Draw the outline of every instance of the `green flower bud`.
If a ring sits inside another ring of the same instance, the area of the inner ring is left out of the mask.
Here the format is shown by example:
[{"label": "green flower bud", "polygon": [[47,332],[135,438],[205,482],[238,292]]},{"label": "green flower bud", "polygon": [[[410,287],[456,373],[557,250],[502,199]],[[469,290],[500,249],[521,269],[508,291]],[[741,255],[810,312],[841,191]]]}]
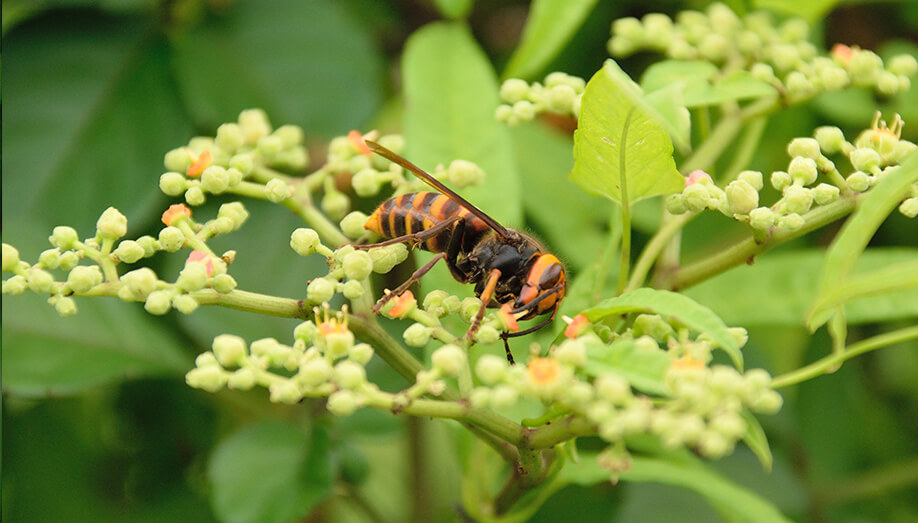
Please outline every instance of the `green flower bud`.
[{"label": "green flower bud", "polygon": [[201,176],[201,185],[203,189],[214,194],[219,194],[225,191],[229,186],[229,174],[225,168],[218,165],[211,165],[204,170]]},{"label": "green flower bud", "polygon": [[187,180],[183,175],[177,172],[171,171],[161,175],[159,183],[160,190],[165,194],[171,196],[177,196],[183,194],[187,188]]},{"label": "green flower bud", "polygon": [[879,170],[881,159],[879,154],[876,150],[869,148],[859,148],[854,150],[849,154],[849,158],[854,168],[865,173],[873,173]]},{"label": "green flower bud", "polygon": [[[670,40],[666,49],[666,54],[670,57],[677,60],[692,60],[698,58],[698,53],[695,47],[689,43],[682,37],[677,36]],[[628,50],[625,54],[630,54],[631,50]]]},{"label": "green flower bud", "polygon": [[287,379],[272,383],[269,387],[270,401],[274,403],[281,403],[290,405],[295,404],[303,399],[303,395],[294,381]]},{"label": "green flower bud", "polygon": [[692,212],[697,212],[707,208],[710,201],[709,192],[705,184],[699,183],[694,183],[684,188],[682,195],[685,207]]},{"label": "green flower bud", "polygon": [[476,334],[477,341],[481,344],[492,344],[497,342],[500,338],[500,332],[495,328],[488,325],[482,325]]},{"label": "green flower bud", "polygon": [[227,176],[227,181],[228,187],[233,187],[239,184],[243,179],[243,173],[239,170],[235,168],[231,167],[226,170]]},{"label": "green flower bud", "polygon": [[666,15],[657,13],[650,13],[642,17],[642,21],[647,42],[651,45],[658,48],[665,48],[672,37],[673,31],[673,23],[670,17]]},{"label": "green flower bud", "polygon": [[850,82],[850,77],[847,71],[840,67],[832,65],[834,66],[826,67],[819,71],[819,78],[827,91],[839,90],[848,86]]},{"label": "green flower bud", "polygon": [[287,124],[276,129],[272,134],[281,140],[282,148],[287,149],[302,144],[304,140],[304,132],[301,127],[294,125]]},{"label": "green flower bud", "polygon": [[220,364],[224,367],[238,366],[242,365],[247,354],[247,347],[245,342],[241,337],[227,334],[222,334],[214,338],[212,345],[213,353]]},{"label": "green flower bud", "polygon": [[361,250],[354,251],[343,257],[342,264],[346,277],[351,280],[362,280],[368,277],[372,272],[373,266],[373,262],[369,254],[366,251]]},{"label": "green flower bud", "polygon": [[322,210],[331,218],[339,220],[350,210],[350,199],[344,194],[338,191],[328,191],[323,197],[321,203]]},{"label": "green flower bud", "polygon": [[207,269],[204,263],[198,262],[192,262],[186,264],[180,273],[175,283],[181,291],[192,292],[202,289],[207,283],[208,278]]},{"label": "green flower bud", "polygon": [[374,165],[372,158],[362,154],[358,154],[353,156],[347,161],[345,170],[355,173],[365,169],[370,168]]},{"label": "green flower bud", "polygon": [[195,185],[188,188],[185,192],[184,197],[186,202],[191,206],[198,206],[203,205],[206,201],[206,197],[203,191],[199,185]]},{"label": "green flower bud", "polygon": [[480,299],[475,297],[468,297],[464,299],[463,298],[460,309],[460,314],[464,321],[468,323],[471,323],[478,313],[482,306],[482,303]]},{"label": "green flower bud", "polygon": [[854,49],[850,60],[847,67],[851,75],[852,82],[856,85],[867,86],[874,84],[883,67],[882,59],[875,53],[871,51],[863,49]]},{"label": "green flower bud", "polygon": [[799,52],[796,46],[789,44],[779,44],[771,46],[771,61],[777,70],[784,72],[790,71],[796,67],[799,62],[800,58]]},{"label": "green flower bud", "polygon": [[179,147],[171,150],[164,155],[164,165],[167,170],[179,172],[186,172],[193,160],[191,155],[187,149],[183,147]]},{"label": "green flower bud", "polygon": [[227,374],[224,370],[217,366],[209,366],[207,367],[191,369],[185,376],[186,383],[191,387],[205,390],[212,393],[220,390],[227,384]]},{"label": "green flower bud", "polygon": [[756,230],[767,230],[775,225],[776,219],[775,213],[769,207],[761,207],[753,210],[748,214],[750,219],[749,223],[752,228]]},{"label": "green flower bud", "polygon": [[469,397],[469,402],[473,408],[479,409],[481,408],[489,408],[492,395],[491,390],[485,387],[480,387],[473,389]]},{"label": "green flower bud", "polygon": [[630,40],[636,45],[640,45],[644,40],[645,34],[644,27],[638,19],[633,17],[624,17],[615,20],[612,24],[611,31],[614,35]]},{"label": "green flower bud", "polygon": [[[155,288],[159,281],[154,271],[148,268],[141,268],[126,273],[120,277],[121,284],[129,289],[133,296],[137,299],[145,299]],[[100,279],[102,274],[99,274]]]},{"label": "green flower bud", "polygon": [[497,409],[504,409],[512,407],[517,402],[519,394],[515,387],[504,384],[500,384],[493,388],[491,396],[491,405]]},{"label": "green flower bud", "polygon": [[274,203],[279,203],[289,198],[292,194],[292,188],[289,186],[282,180],[275,178],[267,182],[265,186],[265,198]]},{"label": "green flower bud", "polygon": [[366,231],[363,225],[367,222],[368,216],[360,211],[353,211],[345,216],[340,222],[340,226],[344,234],[350,238],[355,239],[361,237]]},{"label": "green flower bud", "polygon": [[78,265],[80,259],[79,255],[75,252],[71,251],[67,251],[62,253],[59,259],[59,268],[65,271],[69,271]]},{"label": "green flower bud", "polygon": [[432,329],[420,323],[415,323],[407,328],[403,333],[403,338],[408,346],[421,347],[426,345],[430,339]]},{"label": "green flower bud", "polygon": [[29,287],[25,277],[20,275],[15,275],[2,282],[2,294],[17,295],[21,294]]},{"label": "green flower bud", "polygon": [[558,85],[547,90],[546,101],[547,106],[550,111],[562,114],[569,114],[572,110],[574,100],[577,94],[571,86],[565,85]]},{"label": "green flower bud", "polygon": [[790,143],[787,149],[788,153],[792,158],[799,157],[815,160],[821,156],[819,141],[813,138],[795,138]]},{"label": "green flower bud", "polygon": [[735,180],[729,183],[725,190],[730,210],[733,214],[742,215],[747,214],[758,206],[759,194],[757,190],[750,184],[742,180]]},{"label": "green flower bud", "polygon": [[134,263],[144,257],[145,251],[143,247],[135,241],[131,240],[124,240],[119,243],[113,254],[121,261],[125,263]]},{"label": "green flower bud", "polygon": [[805,224],[805,220],[797,213],[791,213],[779,218],[777,224],[781,228],[790,231],[799,230]]},{"label": "green flower bud", "polygon": [[223,150],[230,153],[235,151],[244,145],[245,139],[241,127],[235,123],[224,123],[217,128],[215,139],[215,144]]},{"label": "green flower bud", "polygon": [[452,186],[460,188],[472,185],[476,185],[481,183],[485,175],[484,171],[474,163],[463,160],[454,160],[450,165],[448,169],[448,180]]},{"label": "green flower bud", "polygon": [[449,295],[446,291],[435,289],[426,295],[423,301],[423,306],[424,310],[438,316],[443,316],[446,312],[443,306],[443,300],[447,298]]},{"label": "green flower bud", "polygon": [[350,300],[354,300],[358,299],[364,295],[364,290],[363,286],[359,281],[355,280],[349,280],[342,285],[341,292],[344,296]]},{"label": "green flower bud", "polygon": [[187,294],[180,294],[172,297],[172,305],[175,309],[184,314],[191,314],[198,308],[199,304],[193,297]]},{"label": "green flower bud", "polygon": [[259,139],[256,146],[257,151],[265,158],[273,159],[283,148],[283,144],[280,138],[273,135],[265,136]]},{"label": "green flower bud", "polygon": [[582,340],[566,339],[552,351],[552,357],[561,363],[575,367],[581,367],[587,362],[586,349],[585,345]]},{"label": "green flower bud", "polygon": [[627,380],[618,376],[611,374],[602,374],[595,379],[594,386],[598,397],[614,405],[622,405],[630,401],[633,397],[630,385]]},{"label": "green flower bud", "polygon": [[265,112],[260,109],[248,109],[241,112],[238,118],[238,122],[246,143],[251,144],[255,144],[261,138],[271,133],[271,125]]},{"label": "green flower bud", "polygon": [[227,382],[227,388],[235,390],[251,390],[255,385],[257,381],[254,371],[250,368],[241,368],[229,375]]},{"label": "green flower bud", "polygon": [[753,77],[761,81],[769,83],[773,82],[776,78],[773,68],[769,65],[765,63],[756,63],[751,66],[750,71]]},{"label": "green flower bud", "polygon": [[793,182],[798,185],[808,185],[815,182],[818,176],[817,163],[811,158],[797,156],[792,159],[788,168],[788,173],[792,178]]},{"label": "green flower bud", "polygon": [[340,416],[349,416],[359,408],[360,404],[359,398],[353,391],[346,390],[339,390],[331,394],[328,398],[326,407],[333,415]]},{"label": "green flower bud", "polygon": [[167,290],[155,290],[157,291],[150,292],[146,298],[144,307],[148,313],[156,315],[162,315],[167,313],[171,309],[172,293]]},{"label": "green flower bud", "polygon": [[96,225],[99,236],[104,239],[114,240],[124,236],[127,232],[127,218],[114,207],[109,207],[101,215]]},{"label": "green flower bud", "polygon": [[71,290],[77,294],[82,294],[87,292],[94,287],[102,283],[104,279],[100,267],[95,265],[89,266],[75,266],[68,275],[67,283]]},{"label": "green flower bud", "polygon": [[41,294],[46,294],[54,292],[55,282],[53,276],[48,272],[42,269],[35,267],[31,267],[25,275],[27,280],[29,289],[33,292]]},{"label": "green flower bud", "polygon": [[729,40],[723,35],[716,33],[707,33],[698,46],[698,50],[702,57],[713,62],[722,62],[727,56],[731,50],[734,43]]},{"label": "green flower bud", "polygon": [[366,371],[364,367],[352,361],[344,360],[336,365],[334,369],[334,379],[342,389],[355,389],[367,383]]},{"label": "green flower bud", "polygon": [[485,354],[480,357],[476,363],[475,368],[476,374],[483,384],[491,386],[501,381],[505,378],[508,368],[508,364],[505,358],[489,354]]},{"label": "green flower bud", "polygon": [[791,184],[793,180],[790,174],[786,172],[782,171],[776,171],[772,173],[770,179],[770,183],[776,190],[783,191],[783,189]]},{"label": "green flower bud", "polygon": [[330,363],[325,358],[314,358],[301,365],[296,378],[302,383],[308,387],[316,387],[328,382],[332,375],[333,369]]},{"label": "green flower bud", "polygon": [[675,215],[683,214],[689,210],[686,207],[682,193],[676,193],[667,196],[664,202],[665,207],[668,212]]},{"label": "green flower bud", "polygon": [[386,273],[390,271],[397,265],[407,258],[407,247],[403,244],[392,244],[394,245],[370,249],[368,252],[373,263],[373,271],[377,273]]},{"label": "green flower bud", "polygon": [[855,171],[846,178],[846,182],[850,189],[857,192],[865,192],[870,186],[870,181],[869,177],[865,172],[859,171]]},{"label": "green flower bud", "polygon": [[763,181],[763,177],[762,173],[758,171],[747,170],[741,172],[737,175],[737,179],[745,182],[753,187],[757,191],[761,191],[764,186]]},{"label": "green flower bud", "polygon": [[812,189],[812,194],[815,202],[819,205],[825,205],[834,201],[839,197],[839,188],[830,184],[822,183]]},{"label": "green flower bud", "polygon": [[233,291],[238,285],[234,278],[228,274],[225,273],[214,276],[212,286],[218,292],[222,294],[227,294]]},{"label": "green flower bud", "polygon": [[376,195],[380,190],[384,181],[380,172],[372,168],[368,168],[358,171],[352,178],[351,183],[352,187],[357,195],[363,197],[368,197]]},{"label": "green flower bud", "polygon": [[373,348],[369,344],[361,343],[353,346],[348,354],[348,358],[358,364],[365,366],[372,358],[374,354]]},{"label": "green flower bud", "polygon": [[809,78],[804,74],[798,71],[792,71],[786,76],[785,83],[788,93],[803,96],[808,95],[815,91],[815,87]]},{"label": "green flower bud", "polygon": [[513,113],[520,121],[531,121],[536,115],[535,105],[527,100],[522,100],[513,104]]},{"label": "green flower bud", "polygon": [[822,150],[827,154],[832,154],[841,151],[843,146],[845,143],[845,138],[842,132],[838,127],[830,126],[823,126],[816,129],[814,135],[815,138]]},{"label": "green flower bud", "polygon": [[778,412],[781,408],[783,404],[783,399],[778,392],[769,389],[762,392],[755,402],[749,407],[754,410],[766,414],[773,414]]},{"label": "green flower bud", "polygon": [[495,113],[495,119],[500,122],[506,123],[510,125],[517,125],[518,121],[513,113],[512,106],[505,104],[501,104],[496,108]]},{"label": "green flower bud", "polygon": [[[233,156],[229,162],[229,168],[232,170],[238,171],[242,177],[248,176],[252,171],[254,167],[254,156],[250,153],[242,153]],[[236,181],[230,185],[234,185],[239,182]]]},{"label": "green flower bud", "polygon": [[312,343],[318,331],[318,328],[314,322],[310,320],[306,320],[299,324],[294,330],[294,338],[299,341],[302,341],[306,343]]},{"label": "green flower bud", "polygon": [[807,39],[809,35],[809,25],[803,18],[791,18],[782,23],[779,29],[779,34],[785,41],[790,42],[803,41]]},{"label": "green flower bud", "polygon": [[331,280],[327,278],[315,278],[307,285],[307,299],[314,304],[319,304],[329,302],[333,297],[335,293],[335,283]]},{"label": "green flower bud", "polygon": [[664,342],[674,335],[674,328],[659,315],[655,314],[641,314],[636,318],[632,327],[632,331],[635,338],[645,335],[651,336],[655,340],[659,342]]},{"label": "green flower bud", "polygon": [[232,220],[236,228],[238,228],[249,218],[249,213],[241,202],[232,202],[230,203],[226,203],[221,205],[218,212],[218,217],[222,218],[225,217]]},{"label": "green flower bud", "polygon": [[888,65],[888,71],[897,75],[902,75],[907,77],[914,76],[918,73],[918,61],[914,56],[907,54],[901,54],[891,58]]},{"label": "green flower bud", "polygon": [[524,80],[515,78],[506,80],[501,86],[500,91],[500,96],[503,101],[509,104],[513,104],[519,101],[526,99],[529,91],[529,84]]},{"label": "green flower bud", "polygon": [[[64,251],[72,249],[75,243],[79,240],[77,231],[71,227],[65,226],[58,226],[53,229],[52,235],[49,238],[49,242],[54,246]],[[6,251],[6,244],[4,244],[4,254]],[[4,262],[4,270],[7,270]]]},{"label": "green flower bud", "polygon": [[697,439],[697,446],[702,455],[710,459],[716,459],[730,454],[733,450],[734,446],[733,442],[734,438],[731,439],[718,430],[708,430],[701,433]]},{"label": "green flower bud", "polygon": [[39,256],[38,265],[45,269],[52,270],[56,269],[60,263],[60,256],[61,254],[59,249],[55,248],[56,249],[49,249],[42,252]]},{"label": "green flower bud", "polygon": [[318,245],[320,245],[318,233],[312,229],[306,228],[298,228],[292,233],[291,237],[290,246],[295,252],[301,256],[308,256],[315,252]]},{"label": "green flower bud", "polygon": [[61,296],[55,301],[54,306],[57,313],[62,317],[67,317],[75,315],[77,312],[77,306],[74,300],[70,297]]},{"label": "green flower bud", "polygon": [[173,226],[169,226],[162,229],[159,234],[159,242],[162,249],[168,252],[174,252],[179,250],[185,244],[185,237],[181,230]]},{"label": "green flower bud", "polygon": [[909,218],[915,218],[918,214],[918,197],[906,198],[899,206],[898,209],[900,213]]}]

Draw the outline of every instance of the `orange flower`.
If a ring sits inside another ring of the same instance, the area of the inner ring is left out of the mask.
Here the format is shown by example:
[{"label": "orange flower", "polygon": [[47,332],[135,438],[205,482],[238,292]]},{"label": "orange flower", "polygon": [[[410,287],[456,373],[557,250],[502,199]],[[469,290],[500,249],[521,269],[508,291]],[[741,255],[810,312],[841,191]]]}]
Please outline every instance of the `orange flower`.
[{"label": "orange flower", "polygon": [[577,337],[584,328],[590,323],[587,317],[581,313],[576,316],[571,320],[569,322],[564,332],[565,337],[573,339]]},{"label": "orange flower", "polygon": [[372,152],[367,145],[364,140],[364,136],[360,132],[356,130],[351,130],[348,134],[348,139],[353,147],[361,154],[367,156],[371,156]]},{"label": "orange flower", "polygon": [[555,360],[548,358],[537,357],[530,361],[527,368],[531,381],[538,386],[547,386],[551,385],[557,381],[561,372],[560,364]]},{"label": "orange flower", "polygon": [[409,312],[412,305],[416,303],[413,294],[409,289],[400,295],[392,299],[393,304],[391,308],[389,308],[386,314],[393,318],[401,318]]},{"label": "orange flower", "polygon": [[318,324],[318,331],[321,336],[326,337],[332,334],[342,334],[348,332],[347,325],[346,315],[344,319],[339,321],[337,317],[327,318]]},{"label": "orange flower", "polygon": [[671,364],[671,368],[675,370],[698,370],[703,369],[705,365],[703,361],[694,358],[687,354],[674,360]]},{"label": "orange flower", "polygon": [[706,179],[711,182],[711,176],[705,172],[701,170],[695,170],[689,174],[685,181],[685,187],[692,185]]},{"label": "orange flower", "polygon": [[190,209],[184,204],[172,204],[162,215],[161,221],[166,225],[170,226],[177,221],[175,220],[182,217],[190,217],[192,213]]},{"label": "orange flower", "polygon": [[207,167],[211,165],[212,161],[212,153],[208,150],[204,150],[190,165],[187,170],[187,175],[190,177],[195,177],[200,176]]},{"label": "orange flower", "polygon": [[845,65],[849,63],[854,53],[854,49],[844,44],[837,43],[833,47],[830,53],[832,57],[836,58],[840,62]]},{"label": "orange flower", "polygon": [[207,275],[210,276],[213,274],[213,259],[210,255],[203,251],[197,250],[193,250],[189,255],[185,263],[186,265],[193,262],[201,262],[205,264]]},{"label": "orange flower", "polygon": [[511,305],[509,302],[502,305],[498,311],[498,315],[501,321],[506,327],[509,332],[516,332],[520,330],[516,317],[510,313]]}]

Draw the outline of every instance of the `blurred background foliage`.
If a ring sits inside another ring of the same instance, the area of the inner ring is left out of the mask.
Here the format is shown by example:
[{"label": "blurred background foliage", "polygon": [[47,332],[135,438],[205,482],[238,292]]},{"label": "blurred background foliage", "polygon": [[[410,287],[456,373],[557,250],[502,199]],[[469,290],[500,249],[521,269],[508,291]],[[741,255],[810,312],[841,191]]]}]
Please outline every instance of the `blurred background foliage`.
[{"label": "blurred background foliage", "polygon": [[[344,420],[328,416],[319,401],[288,407],[268,404],[265,391],[206,393],[185,387],[183,375],[216,333],[287,339],[296,322],[215,309],[153,318],[136,305],[83,298],[79,315],[62,320],[38,295],[3,298],[2,357],[2,516],[5,521],[288,521],[309,513],[306,521],[426,521],[455,519],[465,435],[454,425],[364,411]],[[403,127],[399,59],[408,36],[430,21],[467,15],[470,31],[501,75],[520,39],[530,5],[523,1],[321,0],[102,0],[8,1],[3,2],[2,234],[28,260],[35,260],[53,226],[68,223],[87,236],[99,214],[112,204],[129,217],[129,238],[156,231],[161,211],[171,202],[156,189],[164,153],[196,134],[208,134],[247,107],[264,107],[275,124],[292,123],[305,128],[314,166],[320,164],[327,139],[354,129]],[[763,420],[775,453],[775,471],[766,475],[746,448],[712,466],[776,504],[786,515],[801,521],[918,521],[918,346],[883,349],[845,364],[839,372],[784,390],[786,405],[780,415]],[[513,191],[526,223],[559,251],[575,272],[591,263],[603,241],[606,203],[580,194],[563,176],[571,164],[569,131],[542,121],[510,131],[520,183]],[[688,293],[723,314],[728,324],[750,328],[747,362],[779,374],[827,353],[828,337],[803,330],[801,316],[747,305],[776,303],[813,283],[794,281],[781,288],[757,288],[752,268],[739,268]],[[242,289],[286,296],[301,295],[321,260],[298,258],[287,246],[297,218],[278,206],[246,202],[253,216],[241,231],[214,241],[215,250],[235,248],[241,252],[232,270]],[[607,484],[589,488],[567,487],[536,514],[535,521],[712,521],[718,516],[696,493],[654,484]],[[765,0],[757,3],[781,12],[806,9],[818,44],[846,43],[888,53],[916,51],[918,4],[911,2],[796,2]],[[786,166],[785,143],[823,124],[840,125],[849,135],[867,126],[878,103],[886,116],[897,110],[907,123],[904,138],[918,139],[918,88],[888,100],[856,89],[826,96],[772,118],[752,168],[767,172]],[[605,58],[610,23],[614,18],[705,7],[705,1],[598,1],[568,45],[529,81],[555,69],[589,78]],[[684,256],[692,258],[717,249],[740,231],[734,224],[711,212],[692,223],[685,233]],[[895,212],[874,240],[874,246],[918,246],[915,223]],[[826,246],[836,227],[782,246],[763,270],[780,270],[781,255],[796,248]],[[384,388],[401,388],[401,379],[375,360],[370,377]],[[621,63],[635,79],[655,57],[639,53]],[[157,256],[149,264],[167,279],[178,271],[180,260]],[[637,217],[638,242],[655,227],[652,210]],[[867,316],[848,336],[852,342],[875,332]],[[213,213],[221,201],[214,197],[200,212]],[[741,11],[751,2],[726,2]],[[366,211],[375,202],[357,202]]]}]

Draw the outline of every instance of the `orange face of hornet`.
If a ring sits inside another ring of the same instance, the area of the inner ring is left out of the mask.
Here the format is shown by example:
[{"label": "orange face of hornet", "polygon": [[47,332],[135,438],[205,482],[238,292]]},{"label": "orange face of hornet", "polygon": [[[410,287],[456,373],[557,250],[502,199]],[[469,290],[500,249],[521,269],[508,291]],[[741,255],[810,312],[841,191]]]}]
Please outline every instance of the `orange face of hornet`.
[{"label": "orange face of hornet", "polygon": [[532,238],[515,230],[503,227],[492,218],[413,164],[374,142],[366,141],[370,149],[410,171],[439,191],[404,194],[385,201],[369,218],[364,227],[388,239],[377,244],[357,246],[362,249],[406,242],[437,254],[430,262],[416,271],[409,280],[381,299],[374,308],[377,312],[389,299],[400,294],[432,268],[441,258],[445,261],[453,277],[463,283],[474,283],[476,295],[480,297],[484,305],[475,318],[467,334],[472,338],[480,325],[486,307],[501,307],[515,320],[528,320],[550,312],[550,317],[536,326],[520,331],[503,333],[508,359],[512,360],[506,338],[524,335],[544,327],[552,321],[565,294],[566,279],[564,267],[557,257],[549,253]]}]

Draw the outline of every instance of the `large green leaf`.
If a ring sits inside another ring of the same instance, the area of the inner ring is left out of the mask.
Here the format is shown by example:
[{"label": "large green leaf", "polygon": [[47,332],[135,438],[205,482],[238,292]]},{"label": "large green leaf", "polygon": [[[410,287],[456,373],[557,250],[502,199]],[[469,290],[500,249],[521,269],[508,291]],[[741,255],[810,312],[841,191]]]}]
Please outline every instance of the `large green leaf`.
[{"label": "large green leaf", "polygon": [[[883,176],[877,184],[866,194],[856,210],[833,241],[825,257],[819,294],[815,300],[817,304],[830,300],[832,294],[837,287],[845,283],[854,268],[856,262],[880,226],[908,194],[914,184],[918,183],[918,154],[912,154],[906,162],[897,169]],[[827,321],[832,313],[825,309],[819,311],[812,311],[807,320],[808,329],[815,330]]]},{"label": "large green leaf", "polygon": [[791,0],[756,0],[753,4],[756,8],[769,10],[783,15],[796,16],[801,17],[812,23],[817,22],[837,4],[841,1],[839,0],[811,0],[807,1]]},{"label": "large green leaf", "polygon": [[640,89],[611,59],[588,83],[583,97],[578,129],[575,133],[574,164],[570,177],[587,192],[604,196],[620,204],[625,197],[630,204],[647,197],[675,192],[682,188],[684,181],[675,166],[671,139],[660,123],[667,121],[647,103]]},{"label": "large green leaf", "polygon": [[639,347],[632,339],[617,341],[611,344],[591,343],[587,348],[588,359],[583,369],[589,376],[596,376],[606,373],[612,373],[627,379],[634,388],[645,393],[659,395],[664,395],[668,392],[664,380],[666,372],[672,363],[672,359],[668,352],[658,349],[647,349]]},{"label": "large green leaf", "polygon": [[273,119],[303,126],[308,134],[328,137],[366,126],[380,102],[381,57],[370,40],[369,33],[353,21],[341,3],[324,0],[304,2],[247,0],[231,3],[223,14],[208,19],[200,26],[176,39],[174,63],[179,88],[198,123],[209,129],[234,119],[241,110],[252,107],[263,107]]},{"label": "large green leaf", "polygon": [[208,476],[213,488],[212,501],[215,512],[222,521],[235,523],[246,522],[284,522],[303,519],[315,506],[332,493],[331,468],[328,452],[329,437],[325,430],[317,427],[307,433],[292,425],[281,421],[267,420],[245,427],[220,443],[211,457],[208,468]]},{"label": "large green leaf", "polygon": [[530,78],[547,65],[563,48],[581,25],[595,5],[597,0],[536,0],[532,4],[520,44],[512,56],[503,74],[504,78]]},{"label": "large green leaf", "polygon": [[777,95],[776,90],[769,84],[755,78],[746,71],[734,71],[723,77],[718,76],[719,70],[709,62],[702,61],[665,60],[651,65],[642,76],[640,84],[646,93],[650,93],[676,85],[681,86],[682,100],[685,106],[689,108],[721,104],[725,102]]},{"label": "large green leaf", "polygon": [[[753,264],[738,267],[684,291],[686,295],[710,308],[730,325],[772,325],[803,326],[807,312],[819,288],[819,280],[812,275],[818,274],[825,261],[825,250],[810,249],[785,252],[775,252],[761,257]],[[847,322],[853,324],[899,320],[918,317],[918,289],[902,289],[895,293],[863,297],[845,304]],[[918,258],[918,249],[869,248],[860,256],[854,274],[858,275],[907,262]]]},{"label": "large green leaf", "polygon": [[[3,174],[2,213],[5,226],[15,220],[27,220],[43,229],[65,223],[89,232],[102,210],[113,204],[133,220],[152,216],[162,199],[156,187],[164,153],[191,131],[173,91],[167,64],[168,49],[157,40],[154,24],[124,17],[54,12],[12,29],[3,39],[3,73],[2,168]],[[6,241],[15,244],[18,238],[7,236]]]},{"label": "large green leaf", "polygon": [[649,288],[641,288],[601,302],[589,309],[582,311],[593,322],[612,316],[636,312],[658,314],[671,318],[694,330],[705,334],[729,355],[735,365],[741,370],[743,365],[743,357],[737,342],[730,333],[725,323],[710,309],[682,294]]}]

